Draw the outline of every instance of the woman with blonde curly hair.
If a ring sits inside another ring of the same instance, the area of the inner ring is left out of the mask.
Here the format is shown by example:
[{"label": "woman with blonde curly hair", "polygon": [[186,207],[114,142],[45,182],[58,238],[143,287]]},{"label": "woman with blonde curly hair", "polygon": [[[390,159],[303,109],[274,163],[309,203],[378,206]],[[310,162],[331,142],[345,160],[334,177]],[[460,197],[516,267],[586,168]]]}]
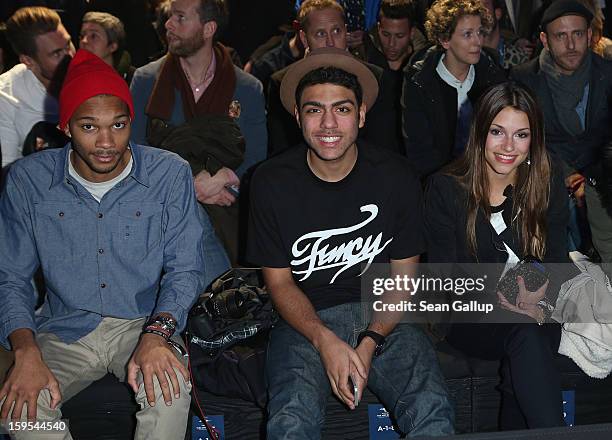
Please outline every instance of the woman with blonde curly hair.
[{"label": "woman with blonde curly hair", "polygon": [[593,13],[593,19],[591,22],[592,35],[591,42],[591,48],[593,52],[602,57],[608,59],[612,59],[612,40],[604,36],[603,37],[604,20],[605,18],[601,8],[596,0],[578,0]]},{"label": "woman with blonde curly hair", "polygon": [[492,23],[491,16],[480,0],[436,0],[428,11],[425,26],[428,38],[435,45],[426,54],[423,60],[412,65],[406,72],[402,100],[402,119],[404,142],[407,156],[411,159],[417,172],[424,177],[431,174],[461,154],[465,147],[474,104],[484,89],[507,79],[505,75],[492,58],[482,52],[483,38]]}]

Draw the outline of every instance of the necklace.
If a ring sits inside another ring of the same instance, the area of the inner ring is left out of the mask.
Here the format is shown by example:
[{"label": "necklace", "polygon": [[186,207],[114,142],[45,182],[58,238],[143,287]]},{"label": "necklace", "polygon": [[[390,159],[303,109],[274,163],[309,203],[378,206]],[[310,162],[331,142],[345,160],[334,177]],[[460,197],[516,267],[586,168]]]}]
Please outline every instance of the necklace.
[{"label": "necklace", "polygon": [[194,89],[196,93],[200,93],[200,86],[205,82],[206,78],[206,72],[204,72],[204,74],[202,78],[199,82],[194,82],[191,78],[186,68],[184,67],[183,66],[183,70],[190,86]]}]

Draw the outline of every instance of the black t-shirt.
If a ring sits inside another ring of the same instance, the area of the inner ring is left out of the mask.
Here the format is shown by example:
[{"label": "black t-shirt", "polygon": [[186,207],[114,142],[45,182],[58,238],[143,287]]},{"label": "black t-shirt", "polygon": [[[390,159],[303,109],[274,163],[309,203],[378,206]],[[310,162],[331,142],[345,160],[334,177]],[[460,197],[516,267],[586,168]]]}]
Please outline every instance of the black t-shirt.
[{"label": "black t-shirt", "polygon": [[307,147],[301,145],[263,163],[254,174],[251,188],[248,260],[262,266],[277,268],[290,267],[297,285],[302,289],[317,311],[340,304],[361,301],[360,274],[367,263],[388,263],[390,259],[398,260],[421,254],[425,247],[422,220],[422,200],[420,184],[406,158],[385,150],[359,144],[357,161],[352,171],[340,182],[325,182],[315,176],[306,163]]}]

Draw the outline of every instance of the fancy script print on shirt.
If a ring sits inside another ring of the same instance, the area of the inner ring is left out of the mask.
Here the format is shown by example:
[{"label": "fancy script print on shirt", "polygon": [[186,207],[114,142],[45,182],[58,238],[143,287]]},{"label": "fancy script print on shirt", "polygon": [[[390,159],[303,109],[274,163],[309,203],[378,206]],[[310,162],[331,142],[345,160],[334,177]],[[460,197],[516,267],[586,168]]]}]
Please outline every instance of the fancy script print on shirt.
[{"label": "fancy script print on shirt", "polygon": [[[294,258],[291,262],[292,267],[296,267],[292,272],[297,275],[303,275],[298,281],[305,281],[313,272],[333,268],[339,268],[332,278],[329,284],[332,284],[341,273],[362,262],[367,261],[367,265],[359,275],[360,276],[367,271],[375,257],[383,251],[394,238],[388,239],[383,245],[383,235],[381,231],[376,237],[370,235],[365,238],[359,236],[331,248],[329,240],[335,237],[351,234],[363,228],[376,219],[379,212],[378,206],[373,204],[361,206],[360,211],[368,214],[368,218],[353,226],[312,232],[305,234],[297,239],[292,246],[292,254]],[[296,270],[301,265],[307,265],[304,270]]]}]

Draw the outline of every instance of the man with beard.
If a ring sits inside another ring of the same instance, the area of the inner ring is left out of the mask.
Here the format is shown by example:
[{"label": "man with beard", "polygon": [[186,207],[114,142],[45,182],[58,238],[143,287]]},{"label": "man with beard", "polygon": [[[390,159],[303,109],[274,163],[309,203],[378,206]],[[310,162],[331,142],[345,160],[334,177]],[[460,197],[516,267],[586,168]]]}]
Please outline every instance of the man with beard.
[{"label": "man with beard", "polygon": [[391,91],[390,95],[394,97],[393,104],[393,114],[395,121],[395,127],[396,139],[402,140],[401,113],[401,99],[404,76],[403,71],[412,55],[420,53],[427,47],[427,42],[423,35],[416,26],[416,14],[414,0],[385,0],[381,1],[378,23],[369,32],[364,39],[365,52],[367,61],[383,69],[386,82],[385,87]]},{"label": "man with beard", "polygon": [[[174,153],[129,143],[133,106],[128,86],[112,67],[93,54],[81,49],[71,62],[59,98],[60,126],[72,140],[64,148],[44,151],[11,165],[0,201],[0,344],[14,352],[14,364],[0,390],[0,420],[44,423],[46,431],[23,425],[13,433],[17,439],[72,439],[65,425],[61,423],[61,402],[70,398],[110,372],[130,385],[140,409],[136,415],[136,439],[183,440],[191,401],[189,375],[179,332],[185,327],[188,311],[207,281],[202,241],[214,234],[206,234],[197,207],[189,165]],[[46,282],[46,301],[37,314],[30,279],[39,266]]]},{"label": "man with beard", "polygon": [[[414,0],[382,0],[377,25],[371,29],[365,39],[366,59],[370,62],[383,68],[398,72],[403,68],[412,54],[425,48],[427,44],[423,36],[416,26],[416,16]],[[413,34],[418,35],[418,47],[414,48]]]},{"label": "man with beard", "polygon": [[74,48],[70,36],[62,24],[59,15],[53,10],[42,7],[25,7],[15,12],[6,23],[8,40],[19,57],[20,63],[0,76],[0,143],[2,154],[2,168],[22,157],[23,144],[32,127],[40,121],[47,121],[55,124],[58,120],[58,110],[57,95],[62,78],[66,59],[74,54]]},{"label": "man with beard", "polygon": [[612,143],[612,112],[610,106],[612,98],[612,62],[605,60],[591,51],[590,46],[592,36],[591,23],[593,14],[577,0],[557,0],[545,11],[541,23],[540,39],[544,47],[539,57],[511,71],[511,78],[527,85],[535,92],[544,111],[547,148],[561,160],[568,190],[579,205],[586,202],[588,221],[592,235],[593,245],[600,255],[607,275],[612,277],[612,219],[603,207],[599,192],[607,176],[601,171],[601,160],[604,149]]},{"label": "man with beard", "polygon": [[[261,83],[257,79],[234,66],[226,48],[215,40],[227,20],[227,12],[224,0],[172,0],[170,17],[166,23],[168,46],[168,55],[136,70],[130,87],[134,98],[136,118],[132,133],[132,141],[175,151],[190,162],[195,178],[196,196],[208,212],[231,260],[236,263],[238,252],[238,223],[237,190],[246,171],[265,157],[267,141],[264,100]],[[242,135],[245,146],[230,134],[235,132]],[[214,132],[224,136],[210,139]],[[234,130],[236,123],[240,131]]]}]

